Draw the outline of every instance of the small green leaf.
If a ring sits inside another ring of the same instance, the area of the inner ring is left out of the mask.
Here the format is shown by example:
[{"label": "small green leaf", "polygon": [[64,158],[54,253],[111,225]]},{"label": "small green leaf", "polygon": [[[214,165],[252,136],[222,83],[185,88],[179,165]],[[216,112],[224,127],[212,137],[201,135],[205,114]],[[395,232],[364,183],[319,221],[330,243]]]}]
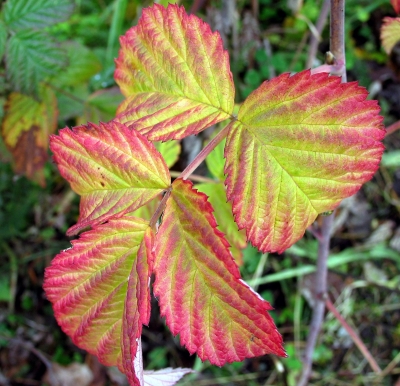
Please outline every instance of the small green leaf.
[{"label": "small green leaf", "polygon": [[213,176],[223,182],[225,178],[224,171],[225,160],[224,157],[224,149],[226,140],[224,139],[217,145],[211,153],[207,156],[206,161],[207,167],[210,172]]},{"label": "small green leaf", "polygon": [[179,157],[179,155],[181,151],[181,147],[179,141],[173,140],[172,141],[162,142],[155,142],[154,144],[157,150],[160,152],[169,168],[173,166],[177,161]]},{"label": "small green leaf", "polygon": [[39,82],[49,78],[57,74],[62,68],[66,62],[65,53],[51,39],[46,33],[38,31],[25,30],[15,34],[10,38],[6,47],[6,60],[7,74],[12,85],[15,91],[27,94],[33,94],[37,95]]},{"label": "small green leaf", "polygon": [[67,20],[72,13],[73,9],[73,2],[70,0],[9,0],[5,2],[3,11],[4,13],[4,20],[10,29],[17,31],[24,29],[31,28],[40,29]]}]

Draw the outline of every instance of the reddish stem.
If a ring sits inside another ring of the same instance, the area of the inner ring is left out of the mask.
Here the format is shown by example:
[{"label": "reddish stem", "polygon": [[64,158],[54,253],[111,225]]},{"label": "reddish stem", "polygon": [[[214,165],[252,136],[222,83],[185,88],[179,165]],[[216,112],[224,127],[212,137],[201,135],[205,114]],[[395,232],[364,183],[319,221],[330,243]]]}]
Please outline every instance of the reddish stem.
[{"label": "reddish stem", "polygon": [[343,327],[348,333],[363,355],[370,365],[374,372],[381,373],[381,369],[367,348],[354,330],[350,326],[346,321],[341,315],[330,300],[331,299],[327,298],[325,303],[329,311],[333,314]]},{"label": "reddish stem", "polygon": [[400,129],[400,120],[398,121],[397,121],[386,128],[386,136],[390,135],[391,134],[399,129]]},{"label": "reddish stem", "polygon": [[218,133],[200,152],[186,168],[182,172],[178,177],[186,180],[194,171],[214,148],[226,137],[230,127],[230,125],[228,125]]}]

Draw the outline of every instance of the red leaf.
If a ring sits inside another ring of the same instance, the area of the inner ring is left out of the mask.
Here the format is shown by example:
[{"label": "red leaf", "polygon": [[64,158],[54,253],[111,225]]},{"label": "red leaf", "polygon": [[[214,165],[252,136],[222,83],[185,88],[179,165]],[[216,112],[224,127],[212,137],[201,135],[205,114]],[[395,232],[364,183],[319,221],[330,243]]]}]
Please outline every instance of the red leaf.
[{"label": "red leaf", "polygon": [[367,91],[354,82],[342,84],[340,78],[323,74],[310,75],[309,70],[294,75],[284,74],[263,84],[248,97],[240,108],[237,121],[231,123],[225,150],[226,163],[225,168],[228,199],[232,202],[233,213],[240,229],[244,228],[249,240],[261,251],[282,252],[302,237],[306,229],[320,213],[336,208],[343,199],[356,193],[365,182],[371,179],[378,167],[384,148],[381,142],[385,134],[377,102],[366,100]]},{"label": "red leaf", "polygon": [[282,339],[267,311],[271,309],[270,304],[264,300],[242,281],[237,267],[228,249],[229,245],[217,229],[212,207],[207,201],[207,196],[194,190],[191,182],[179,179],[174,181],[171,196],[168,200],[161,225],[155,241],[155,263],[154,270],[156,277],[154,292],[160,302],[161,312],[173,334],[180,334],[181,343],[186,346],[190,353],[196,352],[202,360],[208,360],[212,363],[220,366],[227,362],[240,361],[246,358],[271,353],[285,357],[282,345]]},{"label": "red leaf", "polygon": [[66,129],[61,130],[58,136],[51,136],[51,149],[54,153],[54,158],[63,177],[69,181],[73,190],[82,196],[80,206],[80,216],[77,224],[69,229],[67,234],[71,235],[88,226],[93,226],[112,218],[119,217],[140,207],[159,194],[170,185],[169,171],[163,159],[152,143],[139,133],[115,122],[108,122],[97,126],[93,124],[77,127],[72,130]]},{"label": "red leaf", "polygon": [[137,343],[141,336],[142,330],[142,325],[148,325],[150,318],[150,308],[151,304],[150,300],[149,281],[152,268],[153,259],[151,254],[154,242],[154,235],[150,227],[145,232],[144,239],[138,251],[137,258],[134,263],[131,272],[129,276],[127,294],[125,301],[123,322],[122,325],[122,337],[121,341],[122,347],[122,363],[120,366],[127,377],[131,385],[136,385],[141,386],[137,375],[143,375],[143,368],[135,370],[134,361],[137,351]]},{"label": "red leaf", "polygon": [[118,109],[118,120],[131,126],[152,140],[180,139],[192,134],[196,134],[214,124],[230,117],[234,102],[234,87],[229,65],[229,58],[219,34],[211,31],[210,26],[194,15],[187,15],[183,7],[171,4],[166,8],[154,3],[152,7],[144,9],[138,25],[130,29],[121,39],[121,48],[116,64],[115,78],[127,100]]},{"label": "red leaf", "polygon": [[[113,219],[108,222],[82,234],[78,240],[72,241],[73,247],[62,252],[53,259],[51,266],[46,269],[44,288],[48,299],[52,302],[56,318],[64,332],[70,336],[76,345],[97,356],[104,365],[114,365],[119,364],[122,370],[126,369],[126,360],[136,352],[134,336],[140,336],[141,325],[148,322],[150,305],[148,284],[150,267],[147,261],[146,250],[142,243],[146,231],[145,246],[149,245],[148,223],[134,217],[126,217],[118,219]],[[122,329],[128,334],[121,339]],[[121,357],[121,348],[123,348],[123,354],[127,359]],[[123,322],[130,324],[123,326]]]}]

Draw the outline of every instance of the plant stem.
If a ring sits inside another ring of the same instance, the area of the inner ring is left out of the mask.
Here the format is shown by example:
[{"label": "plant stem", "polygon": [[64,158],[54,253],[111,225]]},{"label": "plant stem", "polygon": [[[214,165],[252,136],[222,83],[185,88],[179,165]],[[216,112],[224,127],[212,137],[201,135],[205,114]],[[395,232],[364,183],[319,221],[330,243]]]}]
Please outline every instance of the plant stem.
[{"label": "plant stem", "polygon": [[214,148],[226,137],[230,127],[230,124],[229,124],[217,134],[200,152],[186,168],[182,172],[178,177],[186,180],[194,171]]},{"label": "plant stem", "polygon": [[344,69],[342,76],[342,81],[343,83],[347,82],[347,77],[345,69],[345,43],[344,20],[344,16],[345,0],[331,0],[331,9],[330,32],[330,50],[334,55],[337,62],[343,63]]},{"label": "plant stem", "polygon": [[[325,309],[325,300],[327,296],[327,277],[328,267],[327,263],[329,254],[331,233],[333,226],[334,218],[334,214],[322,218],[321,233],[321,238],[319,242],[316,277],[314,293],[315,295],[315,305],[313,311],[312,320],[310,325],[309,334],[303,360],[303,369],[298,386],[306,386],[310,377],[312,368],[312,356],[323,321]],[[336,63],[343,65],[342,83],[347,81],[345,66],[344,26],[344,10],[345,0],[331,0],[330,40],[330,50],[334,55]]]},{"label": "plant stem", "polygon": [[326,305],[328,310],[333,313],[333,314],[343,327],[348,333],[363,355],[370,365],[374,372],[379,373],[382,371],[377,363],[369,351],[355,331],[354,331],[346,321],[341,315],[330,300],[328,297],[326,300]]},{"label": "plant stem", "polygon": [[319,333],[321,329],[324,317],[325,305],[325,301],[327,290],[327,273],[328,269],[327,264],[329,253],[330,239],[334,218],[334,214],[323,218],[321,228],[321,238],[319,241],[316,277],[314,292],[315,298],[315,304],[313,310],[312,319],[310,325],[306,348],[303,357],[303,370],[299,381],[298,386],[306,386],[310,377],[312,368],[312,357],[316,344]]},{"label": "plant stem", "polygon": [[387,136],[400,129],[400,120],[398,121],[397,121],[386,128],[386,136]]},{"label": "plant stem", "polygon": [[[201,175],[191,174],[189,178],[190,180],[198,182],[213,183],[215,184],[219,182],[219,181],[214,179],[202,176]],[[170,171],[170,173],[171,177],[178,178],[181,174],[181,172],[177,171]]]}]

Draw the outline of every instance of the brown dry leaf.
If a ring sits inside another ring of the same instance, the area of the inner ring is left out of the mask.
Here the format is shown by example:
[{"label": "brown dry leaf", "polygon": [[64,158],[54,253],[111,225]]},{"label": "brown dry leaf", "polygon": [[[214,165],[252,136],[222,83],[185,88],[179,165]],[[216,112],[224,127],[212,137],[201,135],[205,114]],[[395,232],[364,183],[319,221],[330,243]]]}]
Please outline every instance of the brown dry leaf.
[{"label": "brown dry leaf", "polygon": [[57,127],[57,102],[55,94],[50,88],[42,86],[39,93],[40,102],[32,97],[15,92],[10,94],[6,104],[5,113],[2,129],[2,135],[5,143],[12,154],[14,161],[15,173],[24,174],[29,178],[39,183],[43,186],[45,184],[43,171],[43,167],[47,159],[48,139],[50,134],[54,132]]}]

